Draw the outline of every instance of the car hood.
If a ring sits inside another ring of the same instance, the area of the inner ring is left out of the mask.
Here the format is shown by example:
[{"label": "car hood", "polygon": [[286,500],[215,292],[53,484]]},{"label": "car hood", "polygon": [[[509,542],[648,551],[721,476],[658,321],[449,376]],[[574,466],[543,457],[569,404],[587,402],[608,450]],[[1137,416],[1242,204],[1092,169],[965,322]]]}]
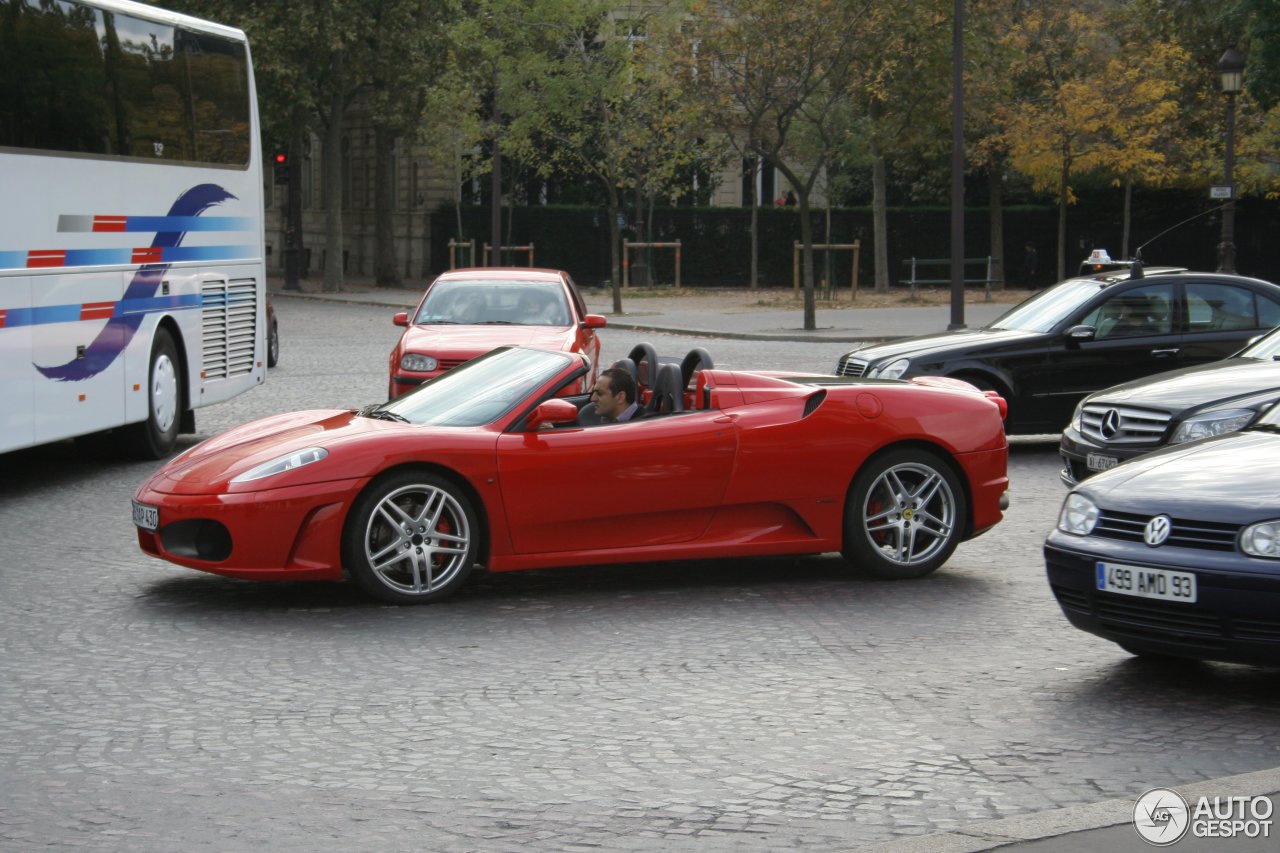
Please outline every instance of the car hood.
[{"label": "car hood", "polygon": [[973,351],[1031,340],[1042,336],[1044,333],[1013,330],[992,329],[984,328],[949,331],[863,346],[849,353],[848,357],[875,362],[902,357],[921,358],[935,354]]},{"label": "car hood", "polygon": [[555,350],[564,349],[571,327],[496,324],[492,325],[454,325],[410,326],[402,336],[400,346],[403,351],[421,352],[432,355],[455,352],[477,355],[501,346],[510,345]]},{"label": "car hood", "polygon": [[1247,358],[1233,358],[1180,369],[1118,385],[1092,395],[1085,403],[1101,405],[1124,404],[1178,411],[1208,403],[1228,402],[1238,398],[1244,399],[1270,391],[1280,392],[1280,362]]},{"label": "car hood", "polygon": [[323,448],[333,454],[334,449],[373,437],[382,438],[412,430],[420,434],[424,427],[362,417],[349,410],[312,410],[273,416],[236,427],[199,444],[167,463],[148,480],[144,487],[170,494],[206,494],[248,492],[350,478],[350,466],[327,464],[328,458],[278,475],[238,484],[230,483],[233,478],[269,461],[309,448]]},{"label": "car hood", "polygon": [[1164,513],[1176,517],[1207,520],[1223,520],[1236,523],[1268,514],[1280,515],[1280,502],[1276,490],[1275,472],[1280,465],[1280,434],[1255,430],[1244,431],[1156,451],[1089,478],[1077,490],[1090,495],[1100,506],[1128,512],[1157,514]]}]

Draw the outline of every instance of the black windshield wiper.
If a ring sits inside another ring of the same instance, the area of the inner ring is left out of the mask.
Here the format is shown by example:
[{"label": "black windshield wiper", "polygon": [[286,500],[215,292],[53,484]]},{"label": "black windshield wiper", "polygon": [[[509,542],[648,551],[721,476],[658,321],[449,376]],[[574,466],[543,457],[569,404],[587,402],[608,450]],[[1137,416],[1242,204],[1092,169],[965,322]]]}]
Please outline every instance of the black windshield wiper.
[{"label": "black windshield wiper", "polygon": [[474,324],[476,325],[512,325],[517,324],[512,321],[504,320],[490,320],[486,321],[481,321]]}]

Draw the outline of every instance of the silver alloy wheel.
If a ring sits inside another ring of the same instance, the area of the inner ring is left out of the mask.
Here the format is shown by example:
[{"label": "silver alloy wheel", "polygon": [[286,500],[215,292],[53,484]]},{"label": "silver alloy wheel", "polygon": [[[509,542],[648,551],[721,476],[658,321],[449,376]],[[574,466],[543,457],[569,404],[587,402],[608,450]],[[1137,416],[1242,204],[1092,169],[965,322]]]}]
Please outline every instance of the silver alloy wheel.
[{"label": "silver alloy wheel", "polygon": [[171,429],[178,412],[178,379],[176,365],[169,355],[162,352],[157,357],[152,367],[150,397],[154,425],[158,432],[165,433]]},{"label": "silver alloy wheel", "polygon": [[879,475],[869,489],[862,508],[863,532],[874,549],[887,560],[900,566],[912,566],[926,562],[952,541],[957,523],[957,502],[950,485],[938,472],[928,465],[911,462],[892,466]]},{"label": "silver alloy wheel", "polygon": [[472,534],[466,513],[456,498],[443,489],[428,484],[411,484],[392,491],[381,499],[370,514],[363,538],[365,556],[374,576],[392,590],[411,595],[424,595],[443,588],[467,567]]}]

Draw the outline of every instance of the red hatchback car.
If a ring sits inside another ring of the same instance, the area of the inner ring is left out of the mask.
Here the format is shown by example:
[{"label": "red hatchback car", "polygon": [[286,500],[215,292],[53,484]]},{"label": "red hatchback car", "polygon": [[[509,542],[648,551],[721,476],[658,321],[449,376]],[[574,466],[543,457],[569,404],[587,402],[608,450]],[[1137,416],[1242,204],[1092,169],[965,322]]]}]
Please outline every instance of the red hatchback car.
[{"label": "red hatchback car", "polygon": [[592,366],[578,391],[587,392],[595,383],[600,346],[596,330],[606,325],[605,317],[588,313],[579,291],[566,271],[527,268],[476,268],[445,271],[430,283],[415,311],[396,313],[392,322],[407,329],[389,356],[389,399],[393,399],[456,366],[502,345],[515,345],[585,354]]}]

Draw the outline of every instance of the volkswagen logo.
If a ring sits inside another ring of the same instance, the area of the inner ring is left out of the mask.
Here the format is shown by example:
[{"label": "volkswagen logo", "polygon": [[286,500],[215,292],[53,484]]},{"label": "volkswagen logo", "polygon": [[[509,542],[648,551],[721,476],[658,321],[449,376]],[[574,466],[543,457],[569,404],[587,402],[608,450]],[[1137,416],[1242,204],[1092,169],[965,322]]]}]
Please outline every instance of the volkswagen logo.
[{"label": "volkswagen logo", "polygon": [[1100,426],[1100,433],[1102,437],[1109,440],[1115,437],[1120,432],[1120,415],[1118,411],[1114,409],[1109,409],[1103,415]]},{"label": "volkswagen logo", "polygon": [[1168,538],[1171,532],[1172,523],[1170,518],[1164,514],[1153,518],[1147,523],[1144,529],[1144,540],[1148,546],[1156,547],[1163,544]]}]

